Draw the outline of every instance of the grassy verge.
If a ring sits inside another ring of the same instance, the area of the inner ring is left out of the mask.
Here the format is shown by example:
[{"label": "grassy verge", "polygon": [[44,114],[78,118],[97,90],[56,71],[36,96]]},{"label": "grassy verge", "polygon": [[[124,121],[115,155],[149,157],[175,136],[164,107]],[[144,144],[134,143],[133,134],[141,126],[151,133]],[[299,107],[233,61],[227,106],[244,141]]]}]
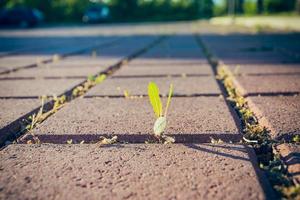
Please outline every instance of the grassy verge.
[{"label": "grassy verge", "polygon": [[273,29],[283,31],[294,31],[299,32],[300,30],[300,15],[284,16],[278,15],[280,16],[237,16],[233,18],[229,16],[219,17],[212,18],[210,21],[211,24],[216,25],[221,25],[228,26],[233,24],[236,25],[241,26],[245,26],[250,28],[254,28],[258,31],[260,31],[266,29]]}]

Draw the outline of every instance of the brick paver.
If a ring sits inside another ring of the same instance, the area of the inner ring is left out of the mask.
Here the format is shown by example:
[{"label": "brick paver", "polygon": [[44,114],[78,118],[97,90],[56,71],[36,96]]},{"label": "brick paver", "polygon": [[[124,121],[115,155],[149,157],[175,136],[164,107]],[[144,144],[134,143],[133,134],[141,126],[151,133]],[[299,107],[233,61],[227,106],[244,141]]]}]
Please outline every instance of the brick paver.
[{"label": "brick paver", "polygon": [[145,66],[141,64],[140,67],[131,67],[134,65],[125,66],[112,75],[114,76],[112,77],[125,76],[123,77],[130,76],[155,76],[162,75],[169,76],[167,75],[187,76],[208,75],[212,75],[212,70],[210,66],[208,65],[202,64],[194,64],[172,65],[173,64],[167,65],[159,64],[159,62],[155,65],[149,66]]},{"label": "brick paver", "polygon": [[299,123],[300,115],[300,96],[286,96],[276,97],[252,97],[248,98],[249,104],[251,108],[259,118],[262,124],[267,127],[272,131],[272,137],[275,138],[288,137],[293,135],[300,134],[300,121]]},{"label": "brick paver", "polygon": [[[161,145],[157,144],[147,145],[143,144],[139,145],[119,145],[100,148],[96,145],[12,145],[0,152],[1,161],[0,182],[1,193],[0,198],[7,199],[17,199],[21,197],[25,199],[42,199],[46,198],[65,199],[77,198],[82,199],[202,199],[265,199],[267,194],[271,197],[268,184],[259,180],[259,171],[255,166],[254,152],[250,148],[239,145],[184,144],[174,145]],[[267,193],[264,193],[262,186],[266,188]]]},{"label": "brick paver", "polygon": [[247,75],[259,76],[278,75],[291,75],[300,74],[300,65],[296,64],[263,64],[265,65],[259,64],[248,64],[240,65],[236,64],[238,65],[228,65],[229,69],[231,69],[235,76],[236,75],[242,75],[240,76]]},{"label": "brick paver", "polygon": [[179,95],[193,95],[202,94],[213,95],[217,96],[221,93],[215,80],[214,77],[172,77],[150,78],[115,78],[106,80],[103,84],[98,85],[92,89],[86,94],[89,96],[105,96],[114,95],[118,96],[119,95],[124,96],[124,90],[126,90],[132,95],[147,95],[147,87],[149,82],[153,81],[157,83],[160,89],[161,94],[167,95],[169,91],[169,87],[171,83],[174,84],[174,94]]},{"label": "brick paver", "polygon": [[0,97],[16,97],[14,98],[23,97],[36,97],[44,95],[52,96],[53,95],[59,95],[63,93],[67,90],[70,89],[78,84],[84,80],[86,79],[82,78],[80,79],[61,79],[51,80],[45,79],[23,80],[0,80],[1,83],[0,88]]},{"label": "brick paver", "polygon": [[78,77],[85,78],[89,76],[87,75],[93,75],[105,69],[105,67],[101,67],[98,63],[98,67],[92,67],[86,66],[85,62],[81,62],[81,67],[77,67],[69,68],[70,67],[64,65],[60,65],[60,67],[52,67],[52,65],[51,64],[43,66],[38,68],[34,68],[25,70],[21,70],[14,73],[4,74],[0,75],[0,79],[4,79],[11,78],[9,79],[16,78],[14,79],[23,78],[41,78],[58,77],[56,78],[63,77]]},{"label": "brick paver", "polygon": [[5,57],[0,59],[0,72],[2,72],[16,68],[30,65],[35,64],[49,58],[48,56],[38,55],[39,56],[25,55],[20,55],[16,56],[10,57]]},{"label": "brick paver", "polygon": [[[235,80],[236,86],[241,94],[244,95],[257,95],[267,93],[279,94],[282,93],[299,93],[300,91],[300,75],[292,75],[286,76],[276,75],[272,75],[270,76],[246,76],[236,77]],[[270,83],[274,83],[275,84],[270,84]]]},{"label": "brick paver", "polygon": [[25,115],[36,108],[41,104],[41,101],[37,99],[0,99],[0,111],[1,109],[0,116],[0,141],[2,142],[4,138],[11,134],[16,132],[19,131],[20,125],[22,124],[18,123],[17,123],[10,127],[8,127],[11,123],[15,121],[24,115]]},{"label": "brick paver", "polygon": [[[149,102],[147,98],[138,99],[98,98],[79,99],[66,106],[65,108],[46,121],[40,126],[36,128],[33,132],[40,140],[64,143],[71,138],[75,141],[79,142],[83,141],[98,140],[101,135],[107,135],[109,136],[118,135],[120,139],[129,142],[140,142],[144,143],[147,139],[152,139],[151,135],[153,132],[152,128],[155,121],[155,117]],[[173,98],[168,116],[168,128],[166,133],[176,137],[177,142],[210,142],[212,138],[227,141],[239,141],[242,137],[238,134],[238,130],[223,98],[217,97],[198,97],[194,98]],[[24,139],[26,143],[28,137]],[[85,111],[82,112],[83,107]]]},{"label": "brick paver", "polygon": [[131,61],[130,64],[133,67],[147,66],[160,65],[169,65],[176,66],[189,65],[200,64],[198,65],[204,64],[208,64],[207,60],[205,59],[194,58],[190,59],[180,58],[173,58],[171,59],[166,57],[158,58],[153,57],[147,58],[146,58],[140,57],[142,58],[137,58]]}]

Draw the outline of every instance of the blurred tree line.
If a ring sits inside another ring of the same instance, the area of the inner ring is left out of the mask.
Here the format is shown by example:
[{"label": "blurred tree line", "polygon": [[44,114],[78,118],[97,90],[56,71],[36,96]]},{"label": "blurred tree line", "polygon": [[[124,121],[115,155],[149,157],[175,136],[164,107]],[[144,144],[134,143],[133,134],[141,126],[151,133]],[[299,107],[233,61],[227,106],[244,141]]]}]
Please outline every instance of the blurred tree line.
[{"label": "blurred tree line", "polygon": [[232,11],[236,14],[256,14],[284,12],[294,11],[296,8],[300,14],[300,0],[0,0],[0,8],[8,8],[18,6],[26,6],[39,9],[45,16],[46,21],[51,22],[74,21],[80,21],[85,10],[90,7],[95,5],[104,4],[110,7],[112,17],[110,18],[114,21],[143,21],[150,20],[154,21],[171,20],[186,20],[200,18],[208,18],[213,16],[224,15],[231,11]]},{"label": "blurred tree line", "polygon": [[199,17],[211,17],[213,14],[213,0],[141,0],[0,0],[0,7],[9,8],[17,6],[26,6],[39,9],[44,14],[46,21],[50,22],[71,21],[80,21],[85,10],[90,7],[104,4],[110,7],[111,15],[111,19],[114,21],[141,21],[150,20],[154,21],[169,20],[182,20],[195,19]]},{"label": "blurred tree line", "polygon": [[235,14],[244,14],[248,15],[261,14],[270,14],[288,12],[295,12],[299,14],[300,14],[300,0],[218,0],[219,4],[216,4],[214,8],[214,15],[222,15],[230,13],[230,8],[230,7],[234,7],[231,10],[233,10]]}]

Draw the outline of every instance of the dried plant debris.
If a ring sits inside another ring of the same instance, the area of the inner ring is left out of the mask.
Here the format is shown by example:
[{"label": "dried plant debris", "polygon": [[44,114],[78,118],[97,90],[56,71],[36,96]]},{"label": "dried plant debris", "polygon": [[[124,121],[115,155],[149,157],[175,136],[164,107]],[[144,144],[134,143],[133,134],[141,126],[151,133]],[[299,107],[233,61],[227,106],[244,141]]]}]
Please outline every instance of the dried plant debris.
[{"label": "dried plant debris", "polygon": [[156,120],[153,127],[154,135],[158,140],[166,144],[167,143],[174,143],[175,139],[169,136],[164,135],[165,130],[167,126],[167,114],[173,92],[173,85],[171,84],[170,86],[169,93],[165,110],[163,114],[162,103],[160,97],[159,90],[158,86],[153,82],[148,83],[148,94],[154,113],[156,117]]},{"label": "dried plant debris", "polygon": [[72,95],[74,98],[77,97],[84,95],[89,89],[98,84],[102,82],[106,79],[106,75],[105,74],[101,74],[97,76],[88,76],[88,77],[87,81],[83,83],[84,84],[78,86],[72,91]]},{"label": "dried plant debris", "polygon": [[230,102],[238,114],[242,122],[242,124],[244,128],[243,133],[244,131],[244,135],[243,138],[245,142],[253,144],[260,143],[260,144],[270,140],[269,136],[269,132],[265,127],[261,127],[258,123],[258,121],[254,113],[251,111],[245,98],[241,95],[239,93],[236,89],[233,83],[233,76],[229,69],[224,65],[220,65],[217,69],[217,79],[219,79],[223,84],[227,92],[228,96],[227,100],[230,101]]},{"label": "dried plant debris", "polygon": [[211,143],[214,144],[220,144],[224,143],[224,141],[220,139],[215,139],[212,137],[210,137]]},{"label": "dried plant debris", "polygon": [[[234,86],[233,81],[233,75],[230,71],[225,65],[222,65],[217,68],[217,77],[223,84],[226,90],[228,95],[228,99],[238,114],[240,118],[242,123],[244,136],[243,137],[244,142],[252,145],[256,153],[259,163],[260,168],[264,170],[269,180],[273,187],[283,199],[300,199],[299,185],[294,184],[291,177],[288,173],[287,168],[279,156],[273,153],[273,145],[281,141],[274,141],[270,139],[269,134],[270,131],[265,127],[260,126],[256,117],[249,107],[247,102],[244,97],[240,95]],[[293,136],[292,142],[299,142],[300,136]]]},{"label": "dried plant debris", "polygon": [[114,144],[118,142],[118,137],[116,136],[111,137],[113,138],[107,138],[103,136],[101,136],[100,139],[100,141],[96,143],[100,146],[107,145],[109,145]]}]

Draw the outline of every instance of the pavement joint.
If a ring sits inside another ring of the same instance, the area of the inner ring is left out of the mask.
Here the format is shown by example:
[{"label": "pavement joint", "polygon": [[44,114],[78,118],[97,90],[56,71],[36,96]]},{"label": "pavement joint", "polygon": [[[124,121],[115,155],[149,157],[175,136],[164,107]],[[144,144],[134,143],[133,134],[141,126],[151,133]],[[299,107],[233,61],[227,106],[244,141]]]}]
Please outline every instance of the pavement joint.
[{"label": "pavement joint", "polygon": [[[204,43],[199,35],[194,35],[195,38],[198,44],[203,51],[205,56],[206,56],[207,60],[211,67],[215,78],[216,77],[218,76],[217,68],[218,64],[218,60],[209,50]],[[227,100],[228,96],[226,89],[220,80],[216,78],[216,81],[220,89],[222,94],[225,98],[225,102],[234,120],[239,131],[239,133],[241,133],[243,132],[239,117],[237,116],[235,111],[230,104],[231,103]]]}]

